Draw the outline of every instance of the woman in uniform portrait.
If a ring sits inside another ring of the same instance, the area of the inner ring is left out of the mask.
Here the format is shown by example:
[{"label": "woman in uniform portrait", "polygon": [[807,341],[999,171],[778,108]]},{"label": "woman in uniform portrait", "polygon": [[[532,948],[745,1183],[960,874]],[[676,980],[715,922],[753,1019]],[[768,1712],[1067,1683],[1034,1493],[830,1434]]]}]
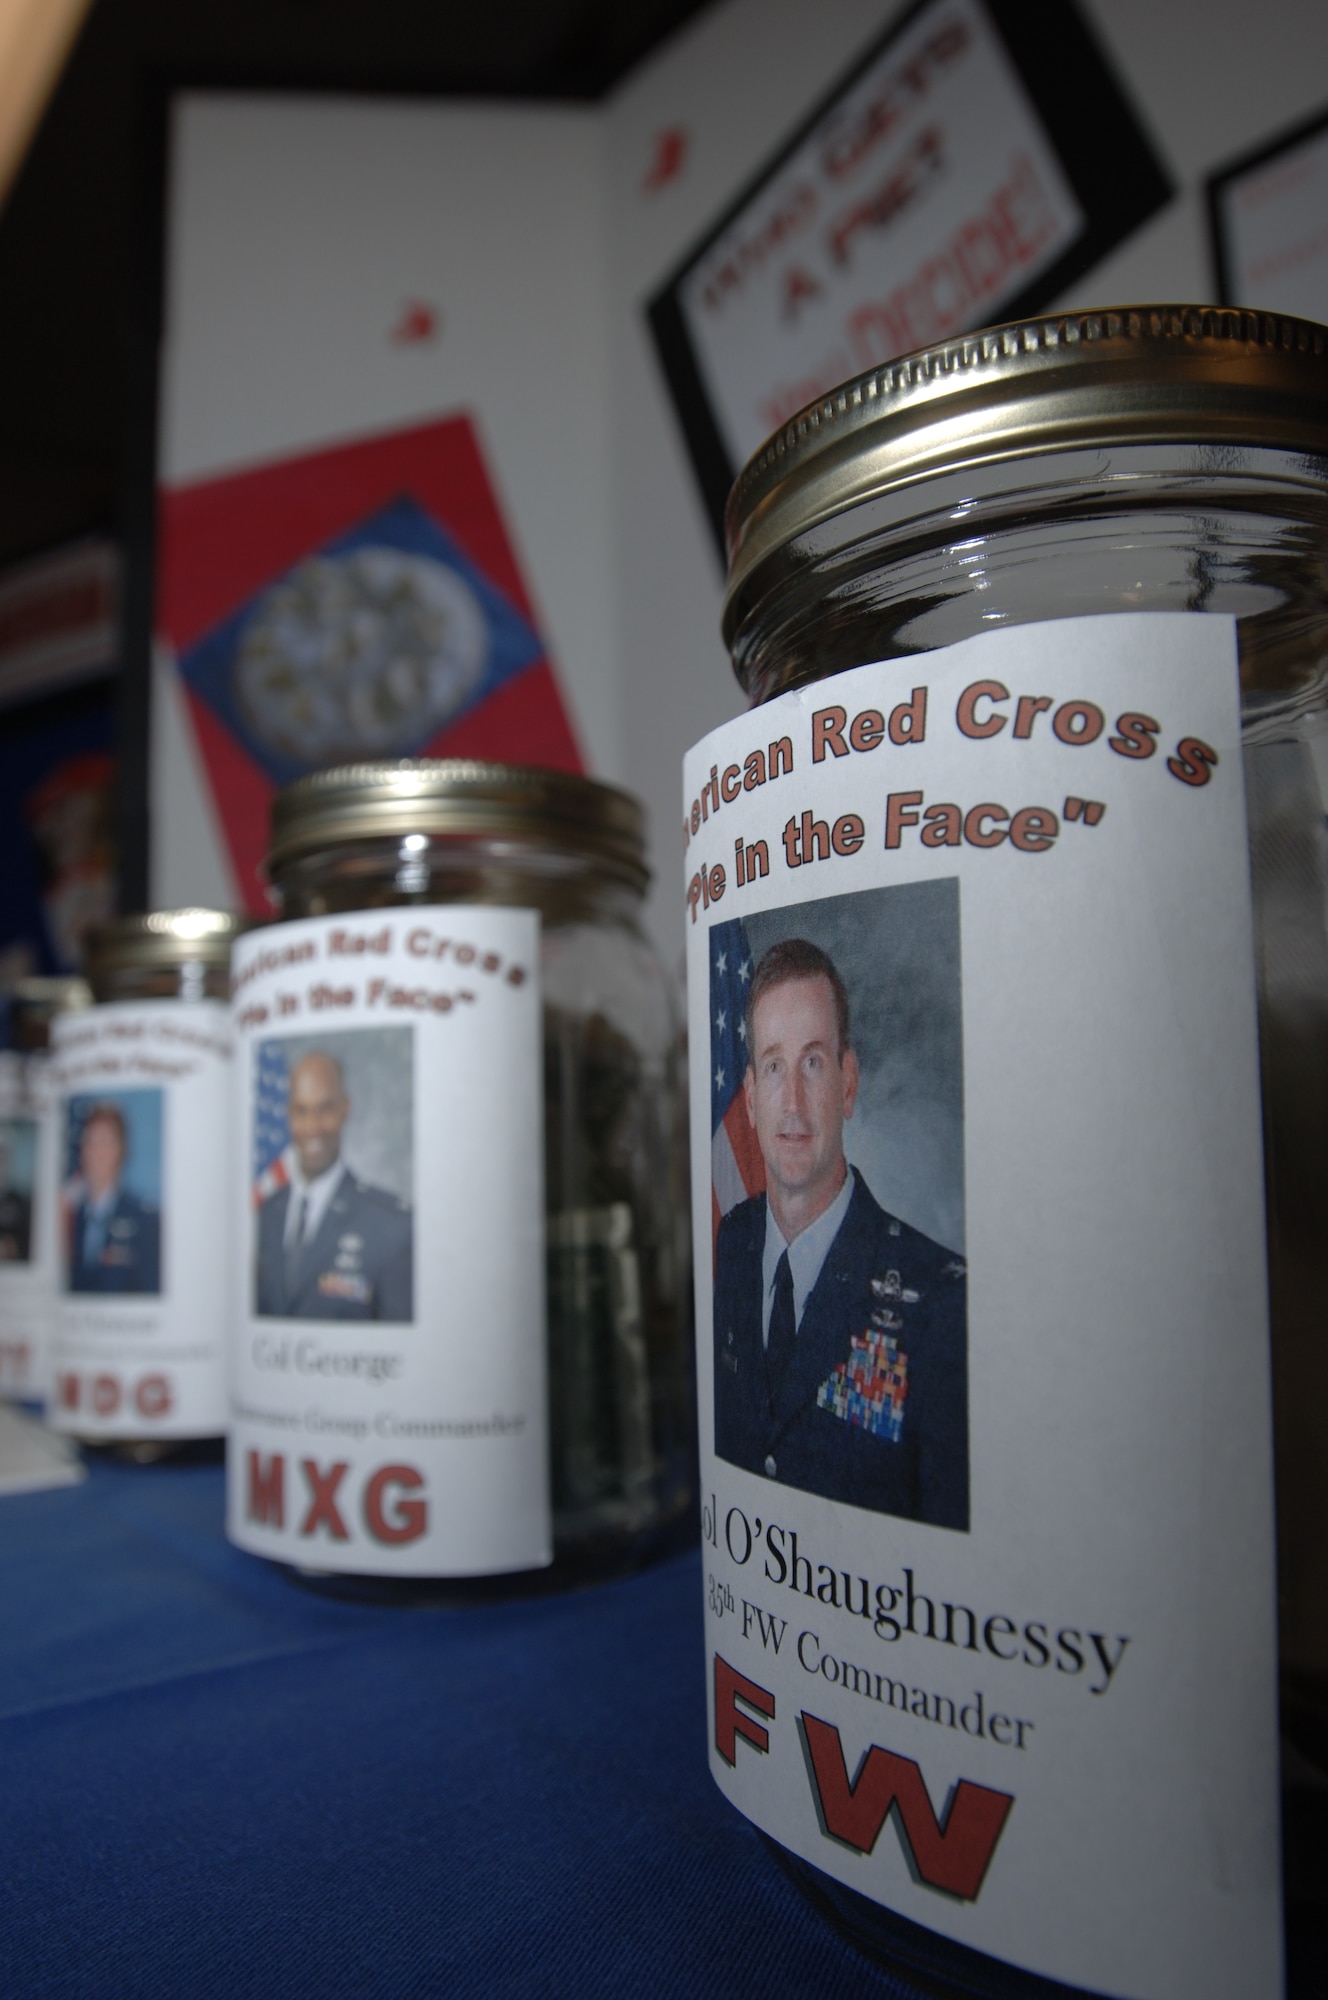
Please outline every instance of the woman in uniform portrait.
[{"label": "woman in uniform portrait", "polygon": [[84,1115],[78,1141],[78,1175],[72,1187],[69,1220],[68,1288],[72,1292],[157,1294],[160,1290],[160,1215],[158,1209],[122,1183],[129,1153],[128,1129],[122,1107],[110,1100],[95,1103]]}]

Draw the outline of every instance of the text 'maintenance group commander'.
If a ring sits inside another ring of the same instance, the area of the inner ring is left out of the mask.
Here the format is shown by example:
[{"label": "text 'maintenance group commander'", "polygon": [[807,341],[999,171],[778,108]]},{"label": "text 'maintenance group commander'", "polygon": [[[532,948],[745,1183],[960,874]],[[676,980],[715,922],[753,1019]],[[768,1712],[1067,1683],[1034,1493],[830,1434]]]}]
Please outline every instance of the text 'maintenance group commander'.
[{"label": "text 'maintenance group commander'", "polygon": [[747,999],[745,1104],[765,1164],[766,1192],[736,1206],[722,1219],[715,1252],[715,1452],[731,1464],[838,1502],[966,1531],[969,1520],[966,1360],[966,1280],[962,1259],[881,1208],[844,1154],[843,1127],[854,1111],[860,1079],[844,983],[829,954],[804,939],[787,939],[769,948],[755,969]]},{"label": "text 'maintenance group commander'", "polygon": [[413,1220],[410,1206],[391,1193],[357,1179],[342,1157],[342,1135],[351,1110],[340,1063],[332,1055],[312,1051],[294,1064],[290,1074],[287,1114],[294,1156],[291,1182],[266,1199],[259,1211],[255,1309],[258,1315],[323,1320],[410,1321],[413,1316]]}]

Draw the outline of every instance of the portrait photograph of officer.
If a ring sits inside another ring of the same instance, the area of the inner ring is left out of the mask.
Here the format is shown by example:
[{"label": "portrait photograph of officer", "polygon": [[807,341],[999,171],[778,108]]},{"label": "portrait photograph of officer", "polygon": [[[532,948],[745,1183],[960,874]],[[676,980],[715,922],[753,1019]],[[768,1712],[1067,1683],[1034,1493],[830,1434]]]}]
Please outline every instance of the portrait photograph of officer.
[{"label": "portrait photograph of officer", "polygon": [[73,1096],[67,1106],[67,1171],[63,1193],[66,1251],[66,1289],[72,1293],[156,1295],[161,1291],[162,1090],[136,1088],[93,1097]]},{"label": "portrait photograph of officer", "polygon": [[256,1223],[253,1308],[258,1316],[311,1320],[368,1320],[408,1323],[413,1317],[412,1098],[412,1031],[408,1028],[335,1031],[322,1037],[280,1038],[260,1043],[256,1053],[254,1112]]},{"label": "portrait photograph of officer", "polygon": [[0,1118],[0,1262],[25,1264],[31,1261],[37,1128],[34,1120],[22,1118]]},{"label": "portrait photograph of officer", "polygon": [[713,1178],[718,1225],[714,1251],[714,1443],[718,1457],[773,1481],[864,1509],[967,1532],[969,1524],[966,1265],[963,1254],[963,1102],[957,882],[952,879],[863,892],[729,922],[711,931]]}]

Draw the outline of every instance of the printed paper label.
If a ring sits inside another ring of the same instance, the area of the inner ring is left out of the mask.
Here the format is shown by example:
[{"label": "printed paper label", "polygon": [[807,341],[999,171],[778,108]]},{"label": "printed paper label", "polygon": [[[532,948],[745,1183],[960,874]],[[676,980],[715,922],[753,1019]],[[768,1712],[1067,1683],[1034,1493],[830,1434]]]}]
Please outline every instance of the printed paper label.
[{"label": "printed paper label", "polygon": [[786,1846],[858,1892],[966,1945],[1074,1985],[1135,2000],[1280,1991],[1270,1396],[1252,930],[1233,620],[1144,614],[1056,621],[842,674],[728,723],[688,755],[685,800],[694,1202],[712,1771],[727,1797]]},{"label": "printed paper label", "polygon": [[279,924],[240,940],[232,963],[242,1184],[234,1191],[241,1260],[228,1469],[228,1533],[241,1547],[307,1568],[402,1575],[482,1574],[542,1566],[552,1559],[547,1441],[539,922],[537,912],[472,906],[397,909]]},{"label": "printed paper label", "polygon": [[54,1108],[46,1056],[0,1052],[0,1396],[22,1401],[44,1402],[49,1390],[50,1341],[57,1282],[57,1242]]},{"label": "printed paper label", "polygon": [[60,1209],[51,1419],[56,1428],[92,1438],[221,1436],[226,1422],[226,1347],[233,1262],[227,1184],[230,1137],[232,1049],[227,1009],[222,1002],[157,1001],[110,1004],[56,1019],[52,1025]]}]

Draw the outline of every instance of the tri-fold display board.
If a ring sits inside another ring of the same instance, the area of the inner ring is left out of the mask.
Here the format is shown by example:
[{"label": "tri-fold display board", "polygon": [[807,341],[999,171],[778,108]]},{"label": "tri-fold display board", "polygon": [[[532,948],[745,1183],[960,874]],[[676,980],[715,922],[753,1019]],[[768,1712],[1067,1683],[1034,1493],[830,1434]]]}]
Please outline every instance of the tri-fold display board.
[{"label": "tri-fold display board", "polygon": [[[896,14],[862,0],[722,0],[598,107],[186,92],[172,109],[160,414],[152,729],[152,900],[266,907],[261,861],[273,792],[300,772],[366,755],[457,754],[588,769],[643,793],[655,824],[658,938],[674,957],[684,909],[675,865],[681,755],[741,707],[718,637],[722,503],[733,475],[774,426],[854,372],[1002,317],[1213,291],[1201,190],[1218,165],[1213,204],[1235,293],[1315,256],[1316,129],[1293,130],[1294,157],[1220,171],[1237,147],[1306,113],[1286,79],[1316,73],[1304,47],[1282,50],[1282,111],[1235,120],[1243,67],[1294,0],[1272,0],[1248,30],[1231,0],[1084,1],[1022,11],[1009,0],[931,0]],[[1005,1790],[925,1791],[906,1738],[856,1766],[821,1739],[819,1830],[804,1786],[794,1850],[824,1858],[823,1835],[868,1854],[904,1786],[910,1842],[931,1843],[925,1866],[890,1848],[888,1894],[927,1928],[1088,1989],[1166,2000],[1195,1937],[1231,1993],[1276,1959],[1275,1884],[1250,1866],[1273,1845],[1237,1815],[1210,1851],[1190,1836],[1208,1808],[1159,1764],[1157,1821],[1142,1835],[1115,1798],[1117,1878],[1080,1862],[1098,1853],[1117,1767],[1101,1734],[1063,1819],[1025,1850]],[[1059,1420],[1054,1369],[1021,1401],[1003,1344],[1006,1319],[1027,1352],[1026,1271],[1054,1268],[1040,1253],[1011,1278],[1009,1315],[974,1304],[971,1405],[947,1382],[947,1450],[971,1418],[972,1451],[882,1565],[864,1508],[834,1485],[780,1478],[855,1517],[852,1569],[818,1568],[819,1604],[872,1583],[876,1643],[962,1631],[1004,1665],[1021,1595],[982,1494],[1002,1413],[1048,1438]],[[872,1328],[815,1391],[817,1410],[897,1441],[909,1376],[897,1312],[962,1277],[980,1201],[966,1205],[982,1092],[966,1080],[902,1126],[898,1091],[867,1158],[880,1185],[921,1126],[936,1157],[929,1211],[917,1206],[924,1144],[909,1144],[908,1187],[871,1263]],[[1093,1605],[1052,1615],[1025,1593],[1022,1665],[1061,1676],[1054,1699],[1101,1703],[1134,1629]],[[796,704],[745,744],[722,732],[695,770],[691,799],[753,762],[750,855],[778,853],[780,806],[760,807],[768,763],[791,771]],[[751,925],[720,925],[694,994],[690,1046],[719,1048],[762,939]],[[945,947],[933,970],[957,1071],[970,1000],[1001,995],[982,973],[958,1013],[959,908],[950,894],[913,914]],[[716,1754],[729,1765],[735,1731],[764,1756],[774,1694],[731,1666],[713,1680]],[[738,1044],[715,1065],[714,1221],[755,1196],[730,1128]],[[1167,1846],[1201,1885],[1152,1937],[1118,1920]],[[1248,1097],[1252,1152],[1199,1150],[1244,1175],[1240,1200],[1206,1206],[1259,1224],[1256,1107]],[[821,895],[798,916],[802,943],[851,954],[853,925]],[[872,1696],[934,1726],[941,1696],[881,1673]],[[997,1102],[1018,1070],[998,1061],[990,1132],[1027,1131],[1036,1076],[1010,1118]],[[1197,1489],[1178,1454],[1153,1460],[1160,1510]],[[1272,1760],[1268,1703],[1242,1746],[1263,1795]],[[861,1693],[861,1662],[824,1651],[799,1667]],[[1038,1862],[1077,1839],[1077,1905]],[[982,1735],[985,1695],[963,1688],[945,1727]],[[1187,662],[1205,699],[1236,683],[1208,653]],[[781,1694],[787,1756],[776,1786],[803,1787],[802,1756]],[[714,1418],[717,1459],[776,1482],[776,1457],[745,1465]],[[1102,941],[1101,900],[1079,898],[1086,966]],[[790,1550],[778,1580],[813,1570],[766,1514],[764,1547]],[[1200,32],[1220,60],[1196,109],[1193,47]],[[1171,1594],[1179,1660],[1189,1659],[1187,1575]],[[946,1602],[931,1559],[940,1535],[960,1545]],[[1107,1543],[1129,1569],[1129,1512],[1107,1509]],[[995,924],[988,958],[998,970],[1029,928]],[[1047,1516],[1040,1486],[1015,1542],[1022,1562]],[[1064,638],[1043,636],[1045,685],[1069,670]],[[1000,1755],[1035,1724],[991,1713]],[[1240,1932],[1236,1893],[1258,1895],[1261,1930]],[[1214,744],[1236,741],[1234,708],[1203,727]],[[1202,1924],[1209,1898],[1228,1900],[1232,1933]],[[876,738],[893,700],[886,677],[871,695]],[[1227,1025],[1252,1066],[1252,1028],[1240,1010]],[[1223,836],[1245,853],[1239,790]],[[1082,1115],[1107,1132],[1120,1094]],[[1143,984],[1134,1019],[1168,1012]],[[921,877],[870,891],[907,901]],[[877,926],[899,946],[904,905]],[[1236,1266],[1258,1291],[1258,1246]],[[1052,1332],[1084,1318],[1078,1290]],[[1118,1366],[1107,1322],[1096,1364]],[[1285,220],[1260,249],[1259,215]],[[991,1273],[974,1250],[974,1300]],[[1234,645],[1216,619],[1204,646]],[[1097,1299],[1117,1297],[1118,1257]],[[860,846],[865,819],[837,821]]]},{"label": "tri-fold display board", "polygon": [[[363,754],[464,754],[540,761],[624,781],[646,798],[666,881],[682,750],[742,705],[718,641],[722,501],[734,472],[774,426],[836,381],[920,344],[1044,307],[1121,301],[1134,284],[1158,298],[1156,245],[1182,225],[1203,270],[1202,223],[1177,202],[1143,20],[1091,0],[1030,12],[1006,0],[931,0],[897,11],[870,0],[720,0],[596,106],[188,90],[171,103],[159,413],[149,898],[266,907],[259,867],[272,791],[301,770]],[[678,951],[678,906],[655,897],[655,928],[671,957]],[[1231,152],[1229,116],[1207,142],[1204,173]]]}]

